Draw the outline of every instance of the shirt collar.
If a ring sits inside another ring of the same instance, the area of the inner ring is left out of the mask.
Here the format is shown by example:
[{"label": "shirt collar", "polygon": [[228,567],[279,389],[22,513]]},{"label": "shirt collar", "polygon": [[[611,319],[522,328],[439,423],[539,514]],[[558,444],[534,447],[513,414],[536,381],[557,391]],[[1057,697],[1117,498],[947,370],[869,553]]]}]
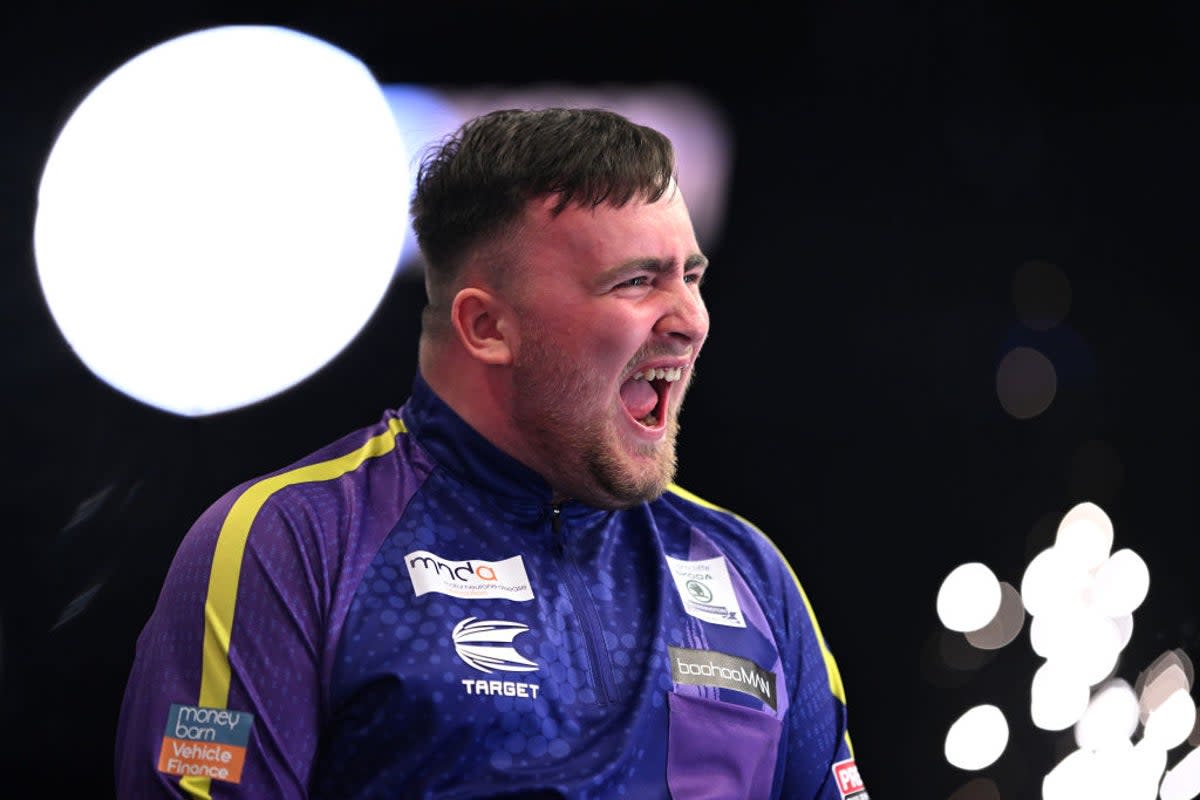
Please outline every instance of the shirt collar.
[{"label": "shirt collar", "polygon": [[454,472],[460,479],[517,500],[535,501],[540,505],[548,505],[552,497],[551,487],[541,475],[498,448],[472,427],[435,393],[418,371],[414,377],[411,394],[400,412],[408,432],[441,466]]}]

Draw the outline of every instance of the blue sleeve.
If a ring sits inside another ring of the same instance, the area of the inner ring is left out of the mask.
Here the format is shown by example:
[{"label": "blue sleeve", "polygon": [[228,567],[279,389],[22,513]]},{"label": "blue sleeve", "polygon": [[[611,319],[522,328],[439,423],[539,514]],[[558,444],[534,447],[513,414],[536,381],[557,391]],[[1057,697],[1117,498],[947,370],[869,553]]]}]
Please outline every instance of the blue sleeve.
[{"label": "blue sleeve", "polygon": [[783,743],[781,797],[799,800],[869,800],[857,771],[848,727],[846,697],[839,669],[823,635],[811,602],[785,557],[778,553],[787,574],[782,588],[783,606],[781,653],[789,664],[791,704],[786,722],[786,735]]}]

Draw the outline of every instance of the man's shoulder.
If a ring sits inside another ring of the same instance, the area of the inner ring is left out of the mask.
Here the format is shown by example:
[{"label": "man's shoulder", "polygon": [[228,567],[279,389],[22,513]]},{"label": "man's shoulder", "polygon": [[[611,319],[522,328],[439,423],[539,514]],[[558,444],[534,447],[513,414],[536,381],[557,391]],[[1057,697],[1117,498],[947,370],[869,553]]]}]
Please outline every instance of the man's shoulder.
[{"label": "man's shoulder", "polygon": [[711,501],[676,484],[670,484],[660,499],[678,512],[698,520],[707,520],[722,527],[741,532],[751,531],[758,535],[762,535],[761,531],[749,520],[733,510]]},{"label": "man's shoulder", "polygon": [[281,467],[243,482],[238,488],[243,490],[258,485],[277,487],[291,484],[314,483],[344,478],[365,467],[376,467],[383,463],[380,459],[385,456],[394,456],[404,452],[401,446],[407,431],[403,421],[397,413],[388,411],[376,422],[353,430]]},{"label": "man's shoulder", "polygon": [[348,484],[363,483],[374,480],[379,471],[398,471],[403,469],[410,458],[405,426],[397,411],[387,411],[376,422],[357,428],[277,469],[248,478],[230,488],[208,508],[208,514],[229,512],[233,506],[253,507],[257,510],[294,502],[297,498],[331,492],[344,492]]},{"label": "man's shoulder", "polygon": [[774,561],[781,556],[770,538],[753,522],[732,509],[711,501],[676,484],[671,484],[659,500],[674,512],[685,518],[694,529],[699,531],[717,547],[728,554],[738,558],[752,557],[756,560]]},{"label": "man's shoulder", "polygon": [[355,533],[360,535],[377,520],[390,518],[428,474],[423,458],[414,450],[399,414],[388,412],[377,422],[352,431],[281,468],[241,481],[212,501],[194,521],[181,545],[181,552],[206,561],[221,543],[271,548],[307,537],[327,543],[313,549],[321,553]]}]

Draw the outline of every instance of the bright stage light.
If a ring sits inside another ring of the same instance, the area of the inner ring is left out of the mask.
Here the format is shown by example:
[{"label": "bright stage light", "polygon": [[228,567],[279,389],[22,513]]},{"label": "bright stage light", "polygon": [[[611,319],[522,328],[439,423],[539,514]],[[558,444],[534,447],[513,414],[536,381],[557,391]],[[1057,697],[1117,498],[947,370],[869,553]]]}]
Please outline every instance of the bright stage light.
[{"label": "bright stage light", "polygon": [[1064,516],[1060,522],[1056,533],[1055,548],[1068,554],[1068,558],[1088,570],[1094,570],[1109,557],[1114,537],[1114,527],[1108,514],[1096,504],[1089,502],[1083,502],[1072,507]]},{"label": "bright stage light", "polygon": [[1123,679],[1115,678],[1097,690],[1092,696],[1085,712],[1074,728],[1075,740],[1080,748],[1096,751],[1109,749],[1130,744],[1139,724],[1139,714],[1138,699],[1132,687]]},{"label": "bright stage light", "polygon": [[1149,714],[1144,727],[1144,739],[1160,749],[1170,750],[1184,742],[1195,726],[1197,718],[1196,707],[1188,691],[1179,688]]},{"label": "bright stage light", "polygon": [[970,709],[960,716],[949,728],[944,744],[944,754],[949,763],[963,770],[978,770],[991,766],[1003,753],[1009,741],[1009,726],[1003,713],[996,705],[984,704]]},{"label": "bright stage light", "polygon": [[1192,749],[1165,775],[1161,785],[1161,800],[1192,800],[1200,795],[1200,749]]},{"label": "bright stage light", "polygon": [[381,88],[362,62],[326,42],[289,29],[269,26],[226,26],[183,35],[141,53],[104,78],[72,113],[50,152],[39,187],[34,243],[39,279],[53,317],[75,353],[95,375],[138,401],[178,414],[196,416],[228,410],[270,397],[308,377],[342,351],[374,312],[396,270],[407,225],[408,167],[403,142]]},{"label": "bright stage light", "polygon": [[1090,699],[1090,687],[1074,670],[1056,661],[1046,661],[1036,670],[1032,680],[1030,712],[1033,724],[1039,728],[1051,731],[1063,730],[1076,724],[1086,712]]},{"label": "bright stage light", "polygon": [[1000,607],[1002,598],[1000,583],[991,569],[981,562],[970,562],[959,565],[945,577],[939,589],[936,601],[937,614],[943,625],[949,629],[962,632],[979,630],[992,621]]}]

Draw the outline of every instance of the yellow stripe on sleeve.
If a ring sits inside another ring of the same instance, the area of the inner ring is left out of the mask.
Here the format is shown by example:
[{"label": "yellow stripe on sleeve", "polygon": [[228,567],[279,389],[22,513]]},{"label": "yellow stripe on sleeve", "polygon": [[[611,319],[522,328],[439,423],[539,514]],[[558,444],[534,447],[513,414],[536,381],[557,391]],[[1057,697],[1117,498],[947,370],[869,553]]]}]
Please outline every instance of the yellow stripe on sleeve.
[{"label": "yellow stripe on sleeve", "polygon": [[[357,468],[369,459],[384,455],[394,449],[397,435],[407,431],[401,419],[394,418],[388,421],[388,430],[373,437],[357,449],[334,459],[305,466],[259,481],[246,489],[229,510],[217,539],[210,574],[204,612],[205,625],[200,690],[197,705],[214,708],[226,708],[231,681],[229,650],[235,614],[241,566],[250,529],[258,513],[272,494],[290,485],[334,479]],[[180,781],[180,788],[195,799],[210,800],[211,778],[187,776]]]}]

